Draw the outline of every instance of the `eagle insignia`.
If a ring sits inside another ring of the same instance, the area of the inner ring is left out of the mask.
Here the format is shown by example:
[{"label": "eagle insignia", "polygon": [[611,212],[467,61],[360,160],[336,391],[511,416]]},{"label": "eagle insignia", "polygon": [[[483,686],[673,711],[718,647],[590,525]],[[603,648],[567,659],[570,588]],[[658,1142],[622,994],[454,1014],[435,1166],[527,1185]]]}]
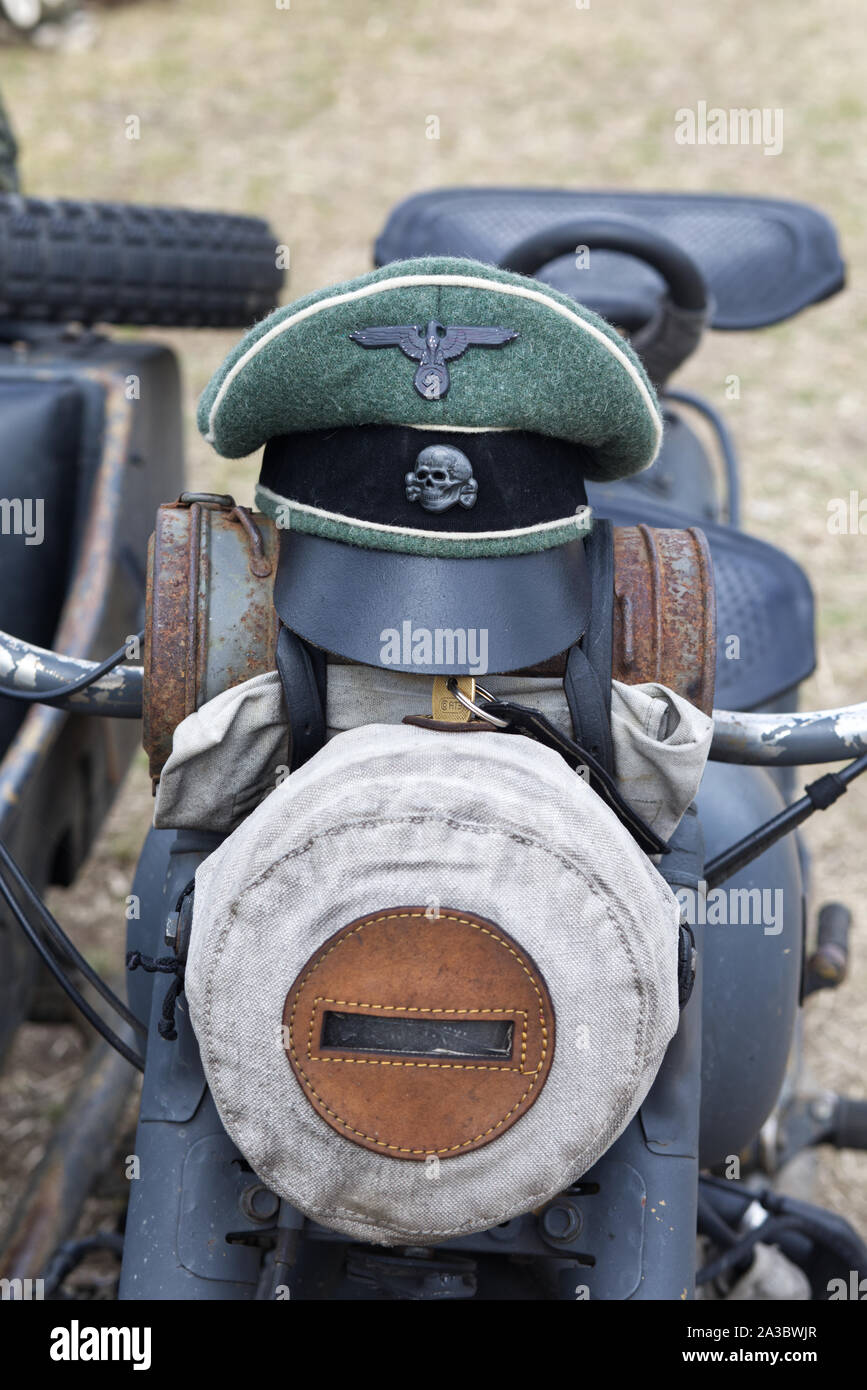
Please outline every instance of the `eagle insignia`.
[{"label": "eagle insignia", "polygon": [[418,393],[426,400],[439,400],[447,394],[450,386],[450,377],[447,363],[461,356],[471,347],[502,347],[519,336],[518,331],[497,327],[445,326],[433,319],[424,329],[418,325],[398,325],[366,328],[348,334],[353,341],[366,348],[398,347],[408,358],[419,363],[413,383]]}]

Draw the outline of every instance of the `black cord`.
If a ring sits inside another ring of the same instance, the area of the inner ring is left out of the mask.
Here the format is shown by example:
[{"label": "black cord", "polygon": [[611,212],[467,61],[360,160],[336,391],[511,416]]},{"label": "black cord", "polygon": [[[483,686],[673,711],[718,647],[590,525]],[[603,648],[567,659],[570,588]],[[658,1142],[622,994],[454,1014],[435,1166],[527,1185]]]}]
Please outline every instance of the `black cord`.
[{"label": "black cord", "polygon": [[776,1244],[778,1236],[787,1231],[803,1232],[803,1223],[795,1216],[772,1216],[740,1238],[718,1257],[701,1268],[696,1275],[696,1284],[703,1284],[715,1280],[745,1260],[751,1253],[757,1243]]},{"label": "black cord", "polygon": [[103,1038],[130,1063],[140,1071],[144,1072],[144,1060],[123,1041],[96,1012],[68,978],[52,953],[40,938],[15,898],[4,875],[0,873],[0,892],[25,935],[56,981],[83,1015]]},{"label": "black cord", "polygon": [[[476,697],[485,703],[474,707],[482,717],[492,714],[495,718],[504,720],[507,727],[503,732],[529,736],[559,753],[571,767],[585,766],[589,771],[593,788],[617,816],[642,849],[649,854],[668,854],[670,848],[622,795],[615,780],[595,757],[579,743],[568,736],[539,711],[512,701],[487,696],[485,692],[478,688]],[[457,679],[452,677],[447,681],[449,690],[453,692],[457,689]]]},{"label": "black cord", "polygon": [[[91,670],[74,681],[50,690],[21,690],[0,686],[0,696],[30,704],[39,703],[50,705],[86,688],[95,682],[128,659],[127,640],[122,647]],[[136,639],[139,643],[143,642],[145,634],[143,630],[136,635]]]},{"label": "black cord", "polygon": [[755,1190],[746,1186],[734,1179],[721,1178],[713,1174],[702,1173],[700,1177],[700,1185],[716,1189],[744,1203],[744,1211],[755,1201],[760,1199],[760,1194]]},{"label": "black cord", "polygon": [[147,1029],[99,975],[79,951],[50,912],[35,889],[14,860],[4,844],[0,840],[0,863],[36,909],[56,951],[70,964],[76,967],[90,984],[129,1026],[143,1037],[147,1038]]},{"label": "black cord", "polygon": [[158,973],[171,974],[175,977],[170,984],[163,1001],[162,1016],[158,1024],[158,1031],[163,1038],[173,1042],[177,1037],[175,1022],[175,1008],[178,998],[184,987],[185,965],[179,957],[167,957],[155,958],[143,955],[140,951],[132,951],[127,954],[127,967],[131,972],[140,967],[148,973]]},{"label": "black cord", "polygon": [[[715,1280],[740,1264],[749,1256],[757,1243],[780,1244],[779,1236],[791,1232],[825,1249],[845,1268],[856,1270],[860,1279],[867,1270],[867,1246],[845,1219],[794,1198],[779,1194],[768,1188],[752,1189],[737,1181],[720,1179],[710,1175],[701,1175],[701,1187],[720,1190],[745,1202],[744,1211],[754,1203],[758,1203],[768,1214],[764,1222],[737,1238],[734,1244],[729,1243],[727,1235],[720,1230],[718,1239],[709,1228],[705,1232],[718,1244],[727,1246],[719,1256],[701,1268],[696,1274],[696,1283],[701,1284]],[[707,1214],[708,1206],[700,1198],[700,1219]],[[725,1222],[725,1233],[732,1229]]]},{"label": "black cord", "polygon": [[93,1235],[76,1240],[70,1240],[59,1246],[52,1256],[44,1272],[44,1297],[52,1298],[59,1294],[62,1283],[75,1268],[92,1253],[96,1251],[108,1251],[121,1260],[123,1252],[123,1236],[113,1232],[98,1232]]},{"label": "black cord", "polygon": [[867,753],[864,753],[837,772],[826,774],[807,785],[803,796],[733,845],[706,863],[703,876],[708,890],[712,890],[755,859],[777,841],[797,828],[817,810],[825,810],[844,794],[853,780],[867,771]]},{"label": "black cord", "polygon": [[716,1245],[724,1249],[734,1246],[738,1240],[738,1235],[716,1210],[706,1195],[699,1190],[697,1211],[698,1215],[698,1227],[699,1233],[710,1237]]}]

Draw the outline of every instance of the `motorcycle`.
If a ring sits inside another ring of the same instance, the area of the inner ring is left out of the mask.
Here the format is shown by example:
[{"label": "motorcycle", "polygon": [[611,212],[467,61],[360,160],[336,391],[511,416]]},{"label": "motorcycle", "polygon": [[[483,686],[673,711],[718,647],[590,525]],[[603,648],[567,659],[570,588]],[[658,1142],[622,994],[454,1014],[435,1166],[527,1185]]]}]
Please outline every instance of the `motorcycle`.
[{"label": "motorcycle", "polygon": [[[377,267],[419,257],[456,256],[531,278],[597,313],[627,338],[660,396],[666,430],[656,462],[633,477],[586,483],[587,503],[612,543],[596,556],[588,652],[612,681],[661,684],[713,719],[712,744],[698,793],[656,864],[683,909],[685,981],[676,1029],[648,1091],[614,1142],[559,1192],[490,1226],[439,1239],[372,1241],[302,1211],[252,1164],[225,1125],[182,994],[198,870],[226,842],[226,829],[158,825],[147,834],[132,890],[141,911],[127,923],[129,999],[122,1002],[91,971],[39,900],[46,881],[71,881],[110,797],[107,774],[82,782],[75,769],[99,767],[101,718],[126,720],[128,757],[141,721],[154,785],[162,780],[179,724],[221,696],[280,667],[280,631],[274,604],[280,523],[225,496],[182,491],[171,354],[79,336],[60,352],[56,333],[22,366],[11,344],[0,377],[20,394],[25,378],[86,380],[104,396],[116,392],[115,454],[74,509],[81,525],[74,582],[57,587],[70,556],[55,556],[50,605],[45,561],[33,562],[0,633],[0,692],[34,704],[15,738],[22,710],[10,703],[4,785],[0,887],[6,906],[3,940],[11,950],[13,918],[48,969],[124,1059],[105,1061],[95,1087],[113,1090],[132,1064],[144,1074],[118,1295],[122,1300],[447,1299],[661,1300],[785,1296],[823,1300],[867,1273],[867,1247],[846,1221],[782,1191],[781,1176],[795,1157],[818,1144],[867,1148],[867,1103],[806,1088],[800,1046],[802,1006],[812,993],[845,979],[851,915],[841,903],[822,907],[811,950],[805,932],[808,861],[797,827],[840,797],[867,765],[867,706],[799,712],[798,688],[815,667],[812,588],[788,555],[740,530],[738,457],[726,425],[711,403],[667,383],[710,330],[749,330],[781,321],[841,290],[845,275],[833,227],[817,210],[796,203],[730,196],[460,189],[418,194],[394,209],[375,245]],[[56,1291],[81,1249],[48,1250],[29,1234],[36,1195],[7,1243],[4,1275],[36,1278],[48,1268]],[[158,403],[159,434],[131,454],[123,393],[116,381],[140,376],[142,354],[159,362],[140,397]],[[45,493],[63,506],[56,441],[28,426],[17,447],[47,466]],[[51,315],[122,320],[124,309],[78,287]],[[478,721],[527,719],[534,712],[479,687],[469,706]],[[143,666],[132,665],[125,647],[100,662],[109,633],[132,632],[144,589]],[[77,971],[119,1017],[111,1030],[70,979]],[[846,763],[795,794],[797,766]],[[262,257],[257,304],[243,303],[253,318],[276,291]],[[565,679],[562,662],[522,670],[525,681]],[[46,747],[64,732],[70,751],[45,774]],[[92,1125],[116,1123],[117,1106],[96,1105]],[[7,339],[33,343],[35,329],[17,320]],[[600,787],[592,730],[585,729],[584,752]],[[144,521],[159,501],[145,569]],[[154,320],[154,301],[138,301],[134,321]],[[717,449],[706,448],[695,420],[710,426]],[[17,1016],[9,997],[0,1015],[11,1029]],[[135,516],[132,536],[118,524]]]}]

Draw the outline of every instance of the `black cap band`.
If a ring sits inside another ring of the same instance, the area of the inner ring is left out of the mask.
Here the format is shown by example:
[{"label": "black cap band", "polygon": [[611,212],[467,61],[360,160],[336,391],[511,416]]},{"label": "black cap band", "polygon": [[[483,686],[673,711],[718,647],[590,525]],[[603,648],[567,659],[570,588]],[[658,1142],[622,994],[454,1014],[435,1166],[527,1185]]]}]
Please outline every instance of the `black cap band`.
[{"label": "black cap band", "polygon": [[[292,503],[306,523],[300,528],[317,533],[316,516],[323,518],[318,534],[336,535],[324,520],[339,518],[371,528],[365,533],[344,536],[352,543],[413,553],[412,535],[425,531],[432,538],[466,537],[474,549],[476,538],[532,532],[518,548],[504,541],[505,551],[541,549],[564,538],[552,533],[551,524],[572,519],[586,504],[582,465],[586,451],[574,444],[521,431],[444,432],[396,426],[373,425],[357,428],[292,434],[274,438],[266,445],[260,479],[260,493],[277,505],[282,498],[287,504],[288,525],[293,527]],[[375,528],[388,528],[393,534],[384,538]]]}]

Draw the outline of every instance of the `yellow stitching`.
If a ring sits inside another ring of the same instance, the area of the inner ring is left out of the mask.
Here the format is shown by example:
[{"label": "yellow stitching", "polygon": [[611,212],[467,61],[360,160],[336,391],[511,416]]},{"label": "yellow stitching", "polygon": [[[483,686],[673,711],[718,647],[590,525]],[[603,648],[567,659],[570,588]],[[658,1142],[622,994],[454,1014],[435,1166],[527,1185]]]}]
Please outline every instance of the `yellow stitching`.
[{"label": "yellow stitching", "polygon": [[381,1147],[396,1152],[423,1155],[452,1153],[476,1143],[485,1138],[501,1127],[520,1106],[535,1084],[535,1079],[508,1113],[502,1119],[482,1133],[473,1138],[456,1145],[438,1149],[415,1149],[389,1144],[357,1130],[329,1108],[322,1098],[318,1094],[302,1071],[305,1085],[320,1103],[323,1109],[343,1127],[357,1136]]},{"label": "yellow stitching", "polygon": [[541,1068],[541,1062],[533,1072],[528,1072],[519,1066],[497,1066],[493,1064],[445,1063],[438,1063],[395,1061],[384,1059],[352,1057],[326,1057],[308,1053],[308,1059],[316,1062],[329,1063],[342,1063],[391,1066],[397,1066],[436,1069],[495,1070],[499,1072],[512,1072],[528,1075],[536,1075]]},{"label": "yellow stitching", "polygon": [[[526,1010],[503,1008],[455,1009],[392,1005],[340,1000],[319,996],[314,999],[307,1039],[307,1059],[315,1062],[402,1066],[441,1069],[494,1070],[501,1072],[517,1072],[528,1075],[524,1066],[528,1031]],[[322,1002],[346,1007],[378,1009],[397,1012],[459,1015],[496,1014],[522,1015],[521,1038],[521,1060],[519,1066],[509,1066],[495,1063],[485,1064],[393,1061],[389,1059],[327,1056],[316,1055],[311,1052],[316,1006]],[[533,1074],[542,1069],[541,1061]]]},{"label": "yellow stitching", "polygon": [[351,1001],[336,999],[324,996],[318,996],[314,999],[313,1004],[322,1002],[340,1005],[346,1007],[369,1008],[403,1012],[419,1012],[443,1014],[486,1014],[493,1013],[508,1014],[521,1013],[526,1016],[526,1011],[515,1008],[456,1008],[396,1005],[388,1005],[375,1002]]},{"label": "yellow stitching", "polygon": [[[547,1054],[548,1032],[545,1022],[544,1002],[536,981],[517,951],[494,932],[476,922],[449,914],[440,914],[439,920],[447,920],[479,930],[505,948],[516,959],[531,982],[539,1000],[542,1047],[539,1068],[532,1075],[533,1079],[527,1089],[512,1108],[502,1119],[482,1133],[457,1145],[436,1150],[414,1149],[389,1144],[357,1130],[341,1117],[331,1110],[312,1085],[302,1067],[293,1043],[290,1050],[306,1087],[329,1115],[350,1132],[370,1143],[393,1152],[425,1155],[429,1153],[448,1154],[477,1143],[500,1128],[523,1103],[535,1085]],[[386,913],[365,919],[350,931],[340,935],[338,939],[310,969],[298,985],[290,1014],[289,1027],[290,1040],[294,1035],[294,1018],[300,993],[307,981],[332,952],[352,935],[363,930],[365,926],[391,920],[420,918],[428,914],[421,912]]]}]

